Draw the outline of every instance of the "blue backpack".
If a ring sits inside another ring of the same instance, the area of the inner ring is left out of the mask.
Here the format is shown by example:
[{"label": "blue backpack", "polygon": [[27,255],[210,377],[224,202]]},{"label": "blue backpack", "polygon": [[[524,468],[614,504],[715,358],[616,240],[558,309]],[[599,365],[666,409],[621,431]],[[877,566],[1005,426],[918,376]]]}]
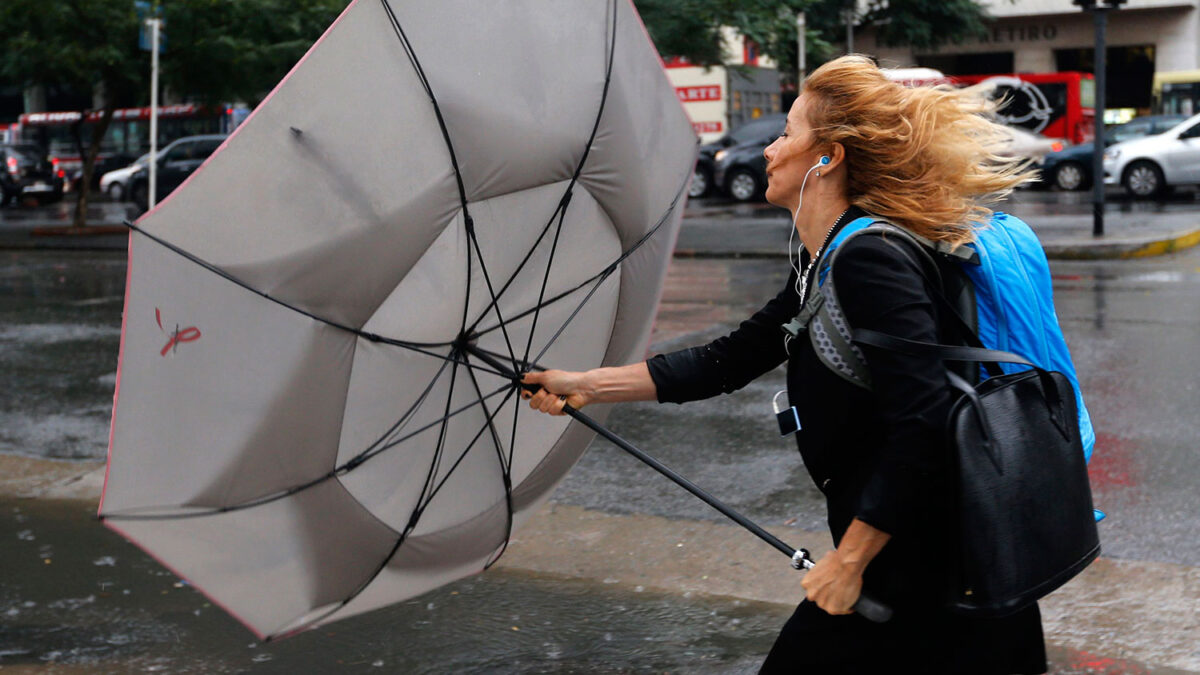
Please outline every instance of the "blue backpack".
[{"label": "blue backpack", "polygon": [[[1091,458],[1096,436],[1081,395],[1077,375],[1054,310],[1049,265],[1043,249],[1030,227],[1019,218],[997,211],[987,224],[976,229],[974,242],[954,248],[942,242],[934,242],[873,216],[859,218],[847,224],[827,246],[827,250],[818,263],[819,292],[813,293],[797,317],[782,328],[794,337],[806,331],[818,357],[832,371],[857,386],[868,389],[872,386],[864,355],[851,338],[852,331],[840,307],[831,271],[840,248],[851,238],[873,233],[899,237],[912,243],[915,250],[956,260],[961,264],[974,289],[976,316],[963,318],[975,328],[980,341],[989,349],[1017,353],[1045,370],[1063,373],[1075,389],[1080,435],[1086,460]],[[1026,370],[1028,366],[1006,363],[999,365],[1006,374]],[[987,371],[981,370],[980,378],[987,378]]]}]

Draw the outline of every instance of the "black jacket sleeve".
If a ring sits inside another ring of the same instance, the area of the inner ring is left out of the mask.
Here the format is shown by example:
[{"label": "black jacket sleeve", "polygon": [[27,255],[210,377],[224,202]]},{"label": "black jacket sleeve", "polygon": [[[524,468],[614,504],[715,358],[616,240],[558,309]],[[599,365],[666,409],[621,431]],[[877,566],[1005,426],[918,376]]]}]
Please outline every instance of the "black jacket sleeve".
[{"label": "black jacket sleeve", "polygon": [[783,289],[761,309],[743,323],[732,333],[706,345],[655,356],[647,361],[651,377],[656,386],[658,401],[680,403],[708,398],[740,389],[751,381],[784,362],[787,356],[784,340],[786,335],[780,328],[799,312],[799,300],[795,288],[796,275],[794,269]]},{"label": "black jacket sleeve", "polygon": [[[933,357],[917,357],[863,345],[873,384],[873,395],[883,422],[884,446],[859,498],[856,517],[879,529],[896,535],[927,515],[933,496],[940,493],[939,485],[944,457],[944,426],[950,403],[943,362]],[[870,329],[911,340],[939,342],[936,305],[921,269],[920,253],[912,250],[910,244],[881,236],[867,235],[852,238],[839,254],[833,273],[840,303],[851,327]]]}]

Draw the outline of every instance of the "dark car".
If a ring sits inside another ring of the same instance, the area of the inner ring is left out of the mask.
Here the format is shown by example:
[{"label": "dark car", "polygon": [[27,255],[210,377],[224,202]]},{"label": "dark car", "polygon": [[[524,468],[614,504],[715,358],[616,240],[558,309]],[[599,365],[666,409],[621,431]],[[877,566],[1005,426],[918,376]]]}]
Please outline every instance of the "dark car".
[{"label": "dark car", "polygon": [[31,196],[41,204],[61,200],[63,196],[63,178],[61,173],[49,159],[45,151],[38,146],[27,144],[6,144],[0,146],[0,206],[5,206],[15,200]]},{"label": "dark car", "polygon": [[[1047,154],[1041,167],[1043,180],[1046,184],[1065,191],[1082,190],[1088,189],[1092,185],[1093,143],[1082,143],[1060,151]],[[1182,115],[1159,115],[1142,117],[1107,129],[1105,135],[1105,143],[1106,147],[1115,143],[1163,133],[1187,118]]]},{"label": "dark car", "polygon": [[715,155],[724,150],[747,143],[751,143],[766,139],[768,144],[781,133],[787,116],[779,113],[764,116],[743,125],[715,142],[701,146],[692,181],[689,187],[689,197],[694,198],[703,196],[719,185],[714,182]]},{"label": "dark car", "polygon": [[771,120],[756,120],[755,133],[744,141],[718,151],[714,157],[713,184],[733,200],[743,202],[761,198],[766,186],[765,159],[762,154],[766,147],[782,134],[786,121],[786,116],[780,115]]},{"label": "dark car", "polygon": [[[177,187],[185,181],[225,140],[225,135],[205,135],[180,138],[161,149],[158,153],[156,183],[156,202],[163,200]],[[129,178],[128,193],[132,201],[143,208],[148,208],[149,199],[149,166],[140,169]]]}]

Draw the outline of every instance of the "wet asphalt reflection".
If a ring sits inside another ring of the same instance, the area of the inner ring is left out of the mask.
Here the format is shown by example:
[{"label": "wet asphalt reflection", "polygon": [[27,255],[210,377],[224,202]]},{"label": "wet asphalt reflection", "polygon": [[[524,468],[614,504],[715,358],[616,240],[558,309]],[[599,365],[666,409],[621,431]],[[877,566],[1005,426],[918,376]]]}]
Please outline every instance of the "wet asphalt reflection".
[{"label": "wet asphalt reflection", "polygon": [[[1109,514],[1099,527],[1105,556],[1193,565],[1200,556],[1200,490],[1200,417],[1197,413],[1200,340],[1200,251],[1199,247],[1171,255],[1137,260],[1073,262],[1052,261],[1056,307],[1074,359],[1098,439],[1090,470],[1096,506]],[[786,524],[813,530],[824,529],[824,500],[804,472],[794,445],[778,436],[770,406],[773,394],[784,386],[782,371],[777,369],[733,395],[685,405],[632,404],[616,408],[609,423],[618,432],[751,517],[770,526]],[[727,332],[774,294],[785,279],[786,263],[780,261],[676,260],[672,264],[671,281],[660,308],[654,349],[663,350],[697,344]],[[604,510],[689,518],[723,518],[604,441],[597,441],[555,495],[558,500]],[[727,316],[717,327],[706,321]]]},{"label": "wet asphalt reflection", "polygon": [[[777,608],[617,591],[602,584],[493,571],[415,600],[280,643],[263,645],[203,598],[96,523],[92,504],[8,500],[0,500],[0,664],[58,664],[46,672],[85,670],[167,672],[453,672],[467,670],[506,672],[753,672],[784,618]],[[1195,519],[1200,512],[1200,461],[1195,352],[1200,345],[1200,248],[1146,260],[1054,263],[1056,302],[1099,436],[1091,471],[1096,504],[1110,514],[1100,531],[1106,556],[1194,565],[1200,545]],[[104,458],[115,375],[125,270],[123,253],[0,252],[0,452],[71,458]],[[774,431],[769,399],[784,383],[778,370],[731,396],[686,406],[638,404],[617,407],[609,421],[615,430],[767,526],[824,530],[824,506],[791,445]],[[778,260],[675,260],[652,339],[655,352],[695,344],[727,332],[775,293],[785,278],[786,264]],[[721,519],[704,505],[605,442],[597,442],[559,488],[555,500],[610,512]]]},{"label": "wet asphalt reflection", "polygon": [[90,503],[0,499],[0,668],[38,665],[38,673],[118,672],[217,673],[567,673],[754,673],[787,614],[778,607],[734,600],[683,598],[649,592],[623,593],[601,583],[542,577],[501,570],[463,580],[413,600],[277,642],[261,643],[204,598],[136,549],[97,525]]}]

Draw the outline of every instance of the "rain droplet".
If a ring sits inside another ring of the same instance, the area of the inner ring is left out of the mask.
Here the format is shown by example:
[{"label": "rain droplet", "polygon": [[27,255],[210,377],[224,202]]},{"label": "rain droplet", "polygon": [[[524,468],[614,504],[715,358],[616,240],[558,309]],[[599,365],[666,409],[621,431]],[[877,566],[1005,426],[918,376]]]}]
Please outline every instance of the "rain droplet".
[{"label": "rain droplet", "polygon": [[35,540],[32,530],[22,530],[17,533],[18,540],[25,541],[31,541]]},{"label": "rain droplet", "polygon": [[644,586],[640,585],[636,586],[635,585],[634,592],[640,593],[644,591]]},{"label": "rain droplet", "polygon": [[374,667],[383,667],[385,662],[381,659],[377,660],[376,660],[370,664]]},{"label": "rain droplet", "polygon": [[603,580],[603,583],[608,584],[612,584],[619,583],[619,580],[615,578],[611,577],[608,577]]},{"label": "rain droplet", "polygon": [[271,654],[267,653],[260,653],[251,658],[251,660],[256,663],[260,663],[269,661],[273,658]]},{"label": "rain droplet", "polygon": [[610,632],[606,632],[603,637],[603,638],[606,642],[610,642],[613,641],[613,636]]},{"label": "rain droplet", "polygon": [[431,602],[427,604],[426,609],[429,610],[433,610],[435,607],[435,603]]},{"label": "rain droplet", "polygon": [[98,566],[115,566],[116,562],[115,557],[111,556],[103,556],[93,561],[93,565]]}]

